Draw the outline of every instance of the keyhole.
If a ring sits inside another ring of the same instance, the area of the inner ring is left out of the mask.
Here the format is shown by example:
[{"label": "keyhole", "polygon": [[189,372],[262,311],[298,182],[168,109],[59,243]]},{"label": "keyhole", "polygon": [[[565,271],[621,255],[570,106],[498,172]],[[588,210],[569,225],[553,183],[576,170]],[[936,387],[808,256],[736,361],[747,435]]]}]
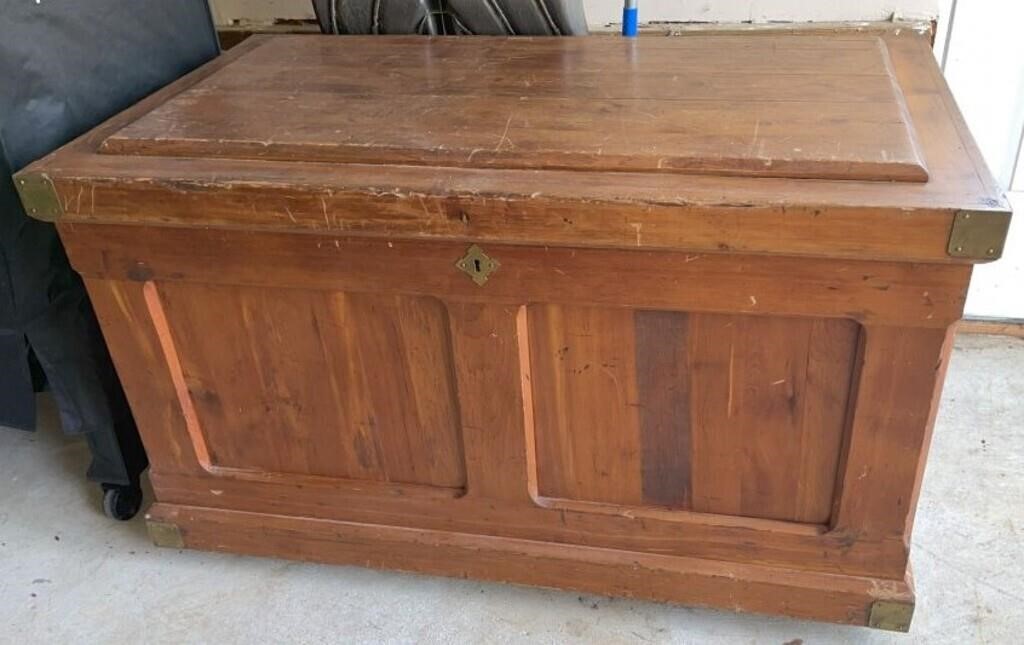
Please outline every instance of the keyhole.
[{"label": "keyhole", "polygon": [[474,245],[467,250],[467,254],[456,262],[458,269],[467,274],[478,285],[482,286],[493,272],[498,269],[500,263],[486,255],[478,246]]}]

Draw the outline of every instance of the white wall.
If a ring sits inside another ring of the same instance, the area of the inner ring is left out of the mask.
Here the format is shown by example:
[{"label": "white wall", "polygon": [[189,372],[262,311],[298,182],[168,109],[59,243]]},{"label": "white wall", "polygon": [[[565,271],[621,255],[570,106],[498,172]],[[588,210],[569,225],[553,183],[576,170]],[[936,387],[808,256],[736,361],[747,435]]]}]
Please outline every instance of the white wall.
[{"label": "white wall", "polygon": [[[1012,176],[1024,121],[1024,40],[1020,34],[1020,27],[1024,22],[1024,3],[1020,0],[958,0],[948,41],[945,74],[955,97],[990,169],[1005,189],[1019,191],[1010,194],[1016,211],[1002,259],[997,262],[976,267],[966,306],[966,315],[971,316],[1024,319],[1024,162],[1017,162],[1017,178]],[[940,38],[947,32],[946,23],[953,0],[943,0],[946,9],[939,33]]]},{"label": "white wall", "polygon": [[311,0],[209,0],[215,22],[219,25],[229,25],[238,23],[243,25],[260,24],[271,24],[277,19],[296,20],[314,19]]},{"label": "white wall", "polygon": [[945,76],[990,168],[1003,187],[1009,189],[1021,128],[1024,123],[1024,40],[1021,36],[1021,27],[1024,23],[1024,0],[959,0],[946,56]]},{"label": "white wall", "polygon": [[[710,22],[829,21],[860,21],[889,20],[894,14],[898,19],[915,20],[933,20],[939,15],[939,0],[639,0],[641,22],[660,21]],[[308,19],[313,17],[310,0],[211,0],[216,22],[229,25],[236,20],[243,24],[268,23],[276,19]],[[621,22],[622,0],[584,0],[589,23],[596,25]],[[1018,0],[1003,0],[1010,3]]]},{"label": "white wall", "polygon": [[[938,16],[938,0],[638,0],[640,22],[664,21],[737,23],[748,21],[758,23],[778,21],[791,22],[820,21],[867,21],[888,20],[895,14],[898,19],[913,20],[932,20]],[[588,19],[591,24],[621,23],[622,0],[584,0]]]},{"label": "white wall", "polygon": [[1012,222],[1002,258],[996,262],[975,266],[965,308],[965,316],[1019,320],[1024,318],[1024,222],[1024,192],[1014,192],[1009,195],[1015,214]]}]

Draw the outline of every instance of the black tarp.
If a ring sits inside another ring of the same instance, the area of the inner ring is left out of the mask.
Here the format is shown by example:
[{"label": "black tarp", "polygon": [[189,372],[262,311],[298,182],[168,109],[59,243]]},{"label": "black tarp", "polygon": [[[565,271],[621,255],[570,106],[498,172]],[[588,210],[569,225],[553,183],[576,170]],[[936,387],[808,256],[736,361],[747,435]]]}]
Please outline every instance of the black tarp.
[{"label": "black tarp", "polygon": [[384,34],[517,35],[586,35],[587,25],[581,0],[312,0],[323,33],[352,34]]},{"label": "black tarp", "polygon": [[56,399],[65,433],[84,434],[94,454],[88,477],[105,483],[128,484],[146,465],[127,406],[81,280],[70,267],[53,225],[28,218],[14,191],[11,174],[218,54],[216,37],[206,0],[0,0],[0,425],[34,429],[33,364],[36,360]]}]

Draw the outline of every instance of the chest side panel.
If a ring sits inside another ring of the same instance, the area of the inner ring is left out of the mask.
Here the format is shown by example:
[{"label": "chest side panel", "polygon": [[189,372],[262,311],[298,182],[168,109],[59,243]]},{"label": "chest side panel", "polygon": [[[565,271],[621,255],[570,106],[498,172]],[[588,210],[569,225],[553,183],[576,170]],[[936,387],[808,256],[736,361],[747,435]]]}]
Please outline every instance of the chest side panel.
[{"label": "chest side panel", "polygon": [[[154,481],[161,500],[182,504],[408,526],[723,559],[754,559],[826,570],[896,572],[906,565],[907,500],[914,494],[919,450],[932,416],[946,330],[961,312],[969,267],[761,257],[487,245],[483,250],[498,266],[481,286],[458,265],[468,245],[442,242],[384,242],[350,237],[62,224],[73,265],[87,278],[124,381],[146,441],[153,452]],[[868,530],[877,541],[853,538]]]}]

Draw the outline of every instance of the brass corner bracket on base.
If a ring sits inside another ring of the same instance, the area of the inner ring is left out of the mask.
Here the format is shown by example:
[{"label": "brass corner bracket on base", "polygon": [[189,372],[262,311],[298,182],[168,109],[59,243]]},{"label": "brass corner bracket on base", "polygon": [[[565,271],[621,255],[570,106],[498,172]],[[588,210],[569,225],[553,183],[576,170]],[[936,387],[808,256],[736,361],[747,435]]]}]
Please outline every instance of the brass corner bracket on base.
[{"label": "brass corner bracket on base", "polygon": [[995,260],[1001,256],[1010,222],[1010,213],[1002,211],[966,211],[962,210],[955,213],[948,243],[947,253],[952,257],[966,258],[978,260]]},{"label": "brass corner bracket on base", "polygon": [[51,178],[43,173],[27,173],[14,176],[14,183],[24,208],[31,217],[42,221],[55,222],[65,213]]},{"label": "brass corner bracket on base", "polygon": [[152,542],[159,547],[177,548],[180,549],[185,547],[184,540],[180,528],[173,524],[165,522],[148,519],[146,521],[148,533]]},{"label": "brass corner bracket on base", "polygon": [[868,626],[877,629],[900,632],[909,632],[914,610],[914,604],[909,602],[878,600],[872,604],[869,615]]}]

